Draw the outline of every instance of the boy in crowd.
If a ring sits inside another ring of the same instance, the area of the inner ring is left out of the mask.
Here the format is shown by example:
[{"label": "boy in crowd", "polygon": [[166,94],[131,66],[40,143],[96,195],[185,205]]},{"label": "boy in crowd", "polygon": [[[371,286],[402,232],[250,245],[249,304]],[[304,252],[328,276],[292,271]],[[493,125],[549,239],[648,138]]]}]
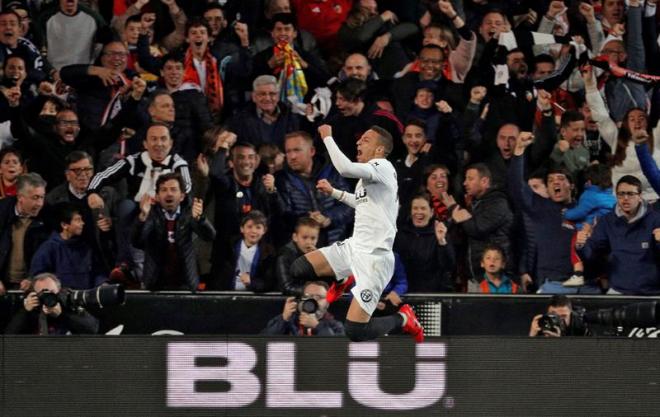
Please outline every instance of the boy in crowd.
[{"label": "boy in crowd", "polygon": [[483,280],[478,285],[478,287],[470,289],[470,292],[478,292],[488,294],[513,294],[520,293],[521,289],[518,284],[511,279],[505,272],[506,258],[503,249],[496,245],[487,245],[484,250],[481,261],[481,266],[484,270]]},{"label": "boy in crowd", "polygon": [[297,222],[291,240],[281,248],[277,257],[275,274],[281,291],[286,294],[299,294],[302,290],[303,283],[294,281],[290,272],[291,266],[297,258],[316,249],[320,231],[320,224],[309,217],[300,217]]}]

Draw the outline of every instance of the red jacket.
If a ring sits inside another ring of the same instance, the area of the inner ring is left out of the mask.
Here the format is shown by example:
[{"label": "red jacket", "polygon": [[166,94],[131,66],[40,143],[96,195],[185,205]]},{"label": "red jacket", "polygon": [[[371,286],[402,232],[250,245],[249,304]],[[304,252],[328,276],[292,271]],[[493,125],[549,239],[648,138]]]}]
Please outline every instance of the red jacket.
[{"label": "red jacket", "polygon": [[308,31],[314,36],[321,47],[326,49],[337,43],[337,34],[341,26],[347,17],[352,7],[353,0],[292,0],[291,2],[297,16],[298,28]]}]

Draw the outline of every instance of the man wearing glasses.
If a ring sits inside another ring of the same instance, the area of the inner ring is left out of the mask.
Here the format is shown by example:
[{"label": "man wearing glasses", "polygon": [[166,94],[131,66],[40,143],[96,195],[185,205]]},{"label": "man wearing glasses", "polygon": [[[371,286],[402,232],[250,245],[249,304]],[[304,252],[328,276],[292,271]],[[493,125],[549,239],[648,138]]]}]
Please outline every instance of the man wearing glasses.
[{"label": "man wearing glasses", "polygon": [[[102,261],[108,272],[114,265],[115,230],[113,226],[116,215],[119,196],[113,187],[102,187],[99,192],[105,203],[103,208],[96,210],[90,209],[87,202],[87,189],[94,174],[94,166],[92,157],[84,151],[72,151],[66,158],[66,169],[65,173],[66,181],[53,189],[46,195],[46,209],[49,213],[53,208],[64,203],[72,204],[78,210],[86,226],[82,230],[82,239],[94,249],[95,256]],[[53,225],[54,230],[58,225]]]},{"label": "man wearing glasses", "polygon": [[644,295],[660,294],[660,278],[657,257],[660,247],[660,214],[654,210],[641,198],[641,181],[630,174],[621,178],[616,185],[617,202],[614,210],[597,221],[592,231],[588,228],[578,232],[575,245],[580,257],[587,261],[603,253],[608,254],[609,289],[607,294]]},{"label": "man wearing glasses", "polygon": [[298,298],[292,297],[287,297],[282,313],[271,319],[262,333],[268,335],[326,336],[339,336],[344,335],[343,324],[337,320],[327,311],[329,304],[326,299],[328,284],[323,281],[310,281],[305,284],[302,297]]}]

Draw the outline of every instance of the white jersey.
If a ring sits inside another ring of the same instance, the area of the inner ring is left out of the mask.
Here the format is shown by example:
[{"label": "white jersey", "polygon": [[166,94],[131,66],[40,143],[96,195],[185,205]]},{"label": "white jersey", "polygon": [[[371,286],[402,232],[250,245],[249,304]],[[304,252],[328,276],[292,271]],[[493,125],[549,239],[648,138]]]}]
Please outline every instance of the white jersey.
[{"label": "white jersey", "polygon": [[397,230],[396,225],[399,204],[398,197],[398,188],[396,172],[392,164],[387,159],[374,159],[368,162],[371,173],[371,179],[363,178],[359,180],[355,189],[355,220],[353,236],[353,245],[356,250],[363,253],[372,253],[378,250],[391,251]]}]

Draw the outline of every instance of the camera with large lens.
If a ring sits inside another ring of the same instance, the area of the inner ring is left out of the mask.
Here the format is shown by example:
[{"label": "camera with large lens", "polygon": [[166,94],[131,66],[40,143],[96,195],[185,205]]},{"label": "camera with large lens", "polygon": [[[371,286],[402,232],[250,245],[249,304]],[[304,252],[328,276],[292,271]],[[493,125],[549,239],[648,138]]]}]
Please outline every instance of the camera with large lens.
[{"label": "camera with large lens", "polygon": [[555,314],[545,314],[539,318],[538,323],[540,330],[539,335],[543,335],[543,332],[546,331],[557,333],[557,331],[560,335],[564,335],[566,332],[566,325],[563,319],[559,316]]},{"label": "camera with large lens", "polygon": [[582,318],[584,322],[589,323],[598,324],[610,327],[622,327],[626,328],[639,327],[656,327],[660,322],[660,303],[655,301],[630,304],[619,307],[602,309],[586,312]]},{"label": "camera with large lens", "polygon": [[44,289],[37,294],[40,306],[45,306],[49,308],[55,307],[60,301],[59,295],[47,289]]},{"label": "camera with large lens", "polygon": [[316,314],[319,308],[319,304],[314,297],[306,296],[302,296],[296,299],[297,303],[297,308],[300,313]]},{"label": "camera with large lens", "polygon": [[125,297],[125,292],[124,287],[120,284],[102,285],[98,287],[87,290],[75,290],[67,289],[62,291],[65,300],[62,304],[68,307],[73,308],[81,307],[88,308],[101,308],[123,304]]}]

